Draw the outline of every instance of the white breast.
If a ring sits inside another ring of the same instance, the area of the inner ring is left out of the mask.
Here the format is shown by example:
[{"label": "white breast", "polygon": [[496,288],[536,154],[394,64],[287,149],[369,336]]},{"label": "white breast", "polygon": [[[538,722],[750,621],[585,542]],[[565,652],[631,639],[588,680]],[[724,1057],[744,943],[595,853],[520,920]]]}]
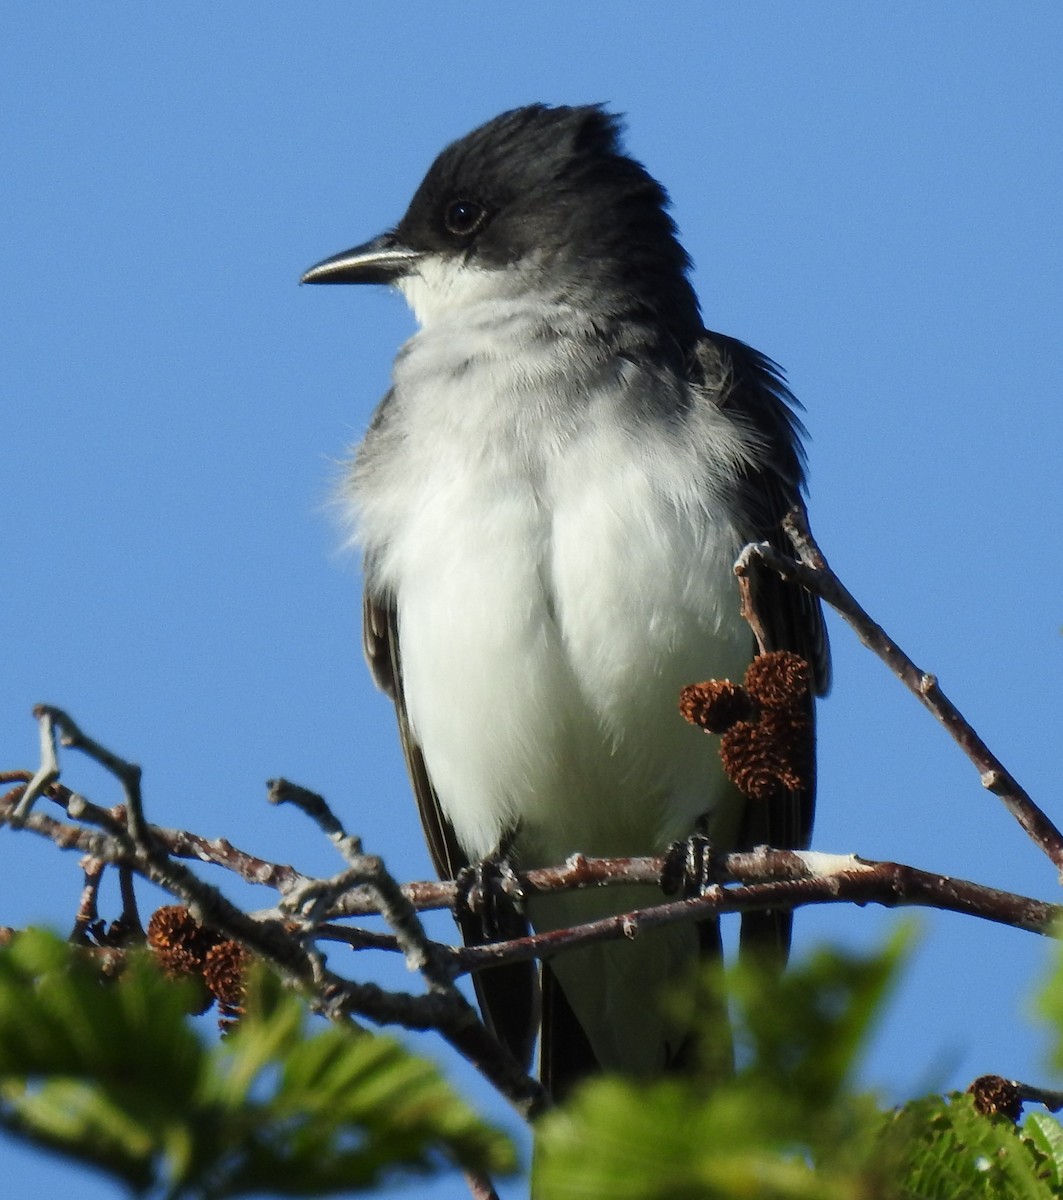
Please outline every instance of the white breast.
[{"label": "white breast", "polygon": [[713,807],[724,785],[705,736],[685,724],[675,707],[680,686],[697,678],[739,676],[749,658],[752,638],[741,620],[731,567],[739,539],[711,479],[723,480],[748,451],[730,422],[712,405],[698,405],[681,421],[632,422],[631,390],[664,387],[648,370],[578,360],[568,339],[530,340],[527,310],[495,304],[478,315],[465,310],[460,325],[442,322],[411,339],[396,365],[395,388],[386,419],[359,454],[352,485],[360,538],[373,559],[374,583],[396,597],[406,699],[411,723],[442,804],[466,853],[476,859],[494,850],[502,834],[520,822],[519,854],[525,867],[571,854],[649,853],[690,831],[697,816]]}]

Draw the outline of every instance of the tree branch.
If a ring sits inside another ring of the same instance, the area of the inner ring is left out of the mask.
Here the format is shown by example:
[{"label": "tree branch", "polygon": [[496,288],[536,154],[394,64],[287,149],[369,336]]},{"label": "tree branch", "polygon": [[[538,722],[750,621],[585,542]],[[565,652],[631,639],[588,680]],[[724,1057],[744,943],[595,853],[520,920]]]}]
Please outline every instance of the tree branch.
[{"label": "tree branch", "polygon": [[[342,856],[346,868],[330,878],[316,878],[236,848],[227,840],[149,825],[144,814],[140,769],[93,740],[61,709],[43,705],[34,710],[40,728],[41,760],[36,772],[1,772],[0,781],[17,784],[0,798],[0,821],[89,856],[74,937],[90,949],[95,938],[103,954],[118,955],[140,933],[131,876],[140,874],[181,900],[201,924],[239,943],[304,993],[313,1008],[334,1020],[362,1019],[437,1031],[527,1117],[547,1104],[541,1086],[521,1069],[454,984],[458,976],[498,964],[542,958],[591,942],[634,938],[658,926],[720,915],[830,903],[932,906],[1046,935],[1063,915],[1063,907],[896,863],[836,855],[759,847],[750,853],[714,855],[712,883],[693,899],[667,900],[660,891],[665,857],[594,859],[575,854],[564,865],[522,873],[519,883],[526,894],[637,884],[647,887],[648,905],[598,921],[492,944],[458,948],[429,940],[417,914],[423,910],[454,907],[456,891],[453,881],[399,884],[377,856],[366,854],[359,838],[348,833],[322,797],[281,779],[270,783],[270,800],[295,804],[316,823]],[[1011,776],[929,674],[921,671],[866,613],[831,571],[797,510],[784,523],[796,556],[790,559],[766,543],[748,544],[734,567],[743,593],[743,611],[756,633],[758,622],[748,577],[754,560],[813,593],[837,610],[945,727],[978,768],[984,785],[1000,797],[1030,835],[1063,873],[1063,835]],[[346,978],[329,967],[318,944],[331,941],[401,953],[426,986],[425,994],[386,991],[374,984]],[[112,810],[100,807],[60,783],[57,742],[92,757],[122,783],[125,802]],[[275,908],[246,914],[180,860],[205,861],[278,893]],[[107,931],[96,910],[99,881],[105,863],[119,867],[124,913]],[[348,918],[380,914],[391,930],[384,934],[342,924]],[[33,808],[43,796],[60,805],[69,820],[62,822]]]},{"label": "tree branch", "polygon": [[[260,860],[259,883],[267,876],[284,889],[283,904],[290,909],[308,897],[313,910],[326,911],[333,898],[355,886],[376,898],[377,910],[396,919],[400,930],[394,937],[408,957],[423,956],[422,973],[430,989],[426,995],[387,991],[375,984],[346,979],[326,967],[316,947],[316,911],[309,922],[294,922],[281,909],[250,915],[235,907],[222,893],[168,855],[168,833],[145,825],[146,838],[134,839],[127,824],[54,781],[37,786],[37,798],[47,794],[75,818],[91,822],[91,826],[65,824],[36,811],[18,817],[24,787],[14,788],[0,802],[0,822],[47,837],[57,845],[140,874],[182,900],[200,923],[239,942],[304,994],[313,1008],[332,1020],[358,1018],[420,1030],[435,1029],[528,1119],[546,1106],[546,1097],[539,1083],[528,1075],[486,1027],[475,1010],[454,985],[453,952],[425,938],[412,906],[376,858],[354,855],[354,838],[344,843],[356,866],[327,881],[298,876]],[[175,842],[195,845],[196,856],[224,865],[234,862],[246,870],[252,858],[227,845],[219,857],[211,857],[211,842],[178,832]],[[30,784],[44,773],[20,773]]]},{"label": "tree branch", "polygon": [[979,771],[983,786],[1001,799],[1025,831],[1051,860],[1063,878],[1063,834],[1024,790],[942,690],[935,676],[920,669],[884,630],[866,612],[831,569],[810,532],[804,514],[795,507],[782,523],[798,557],[794,559],[779,553],[767,542],[751,543],[742,550],[734,569],[743,588],[743,609],[752,608],[748,578],[752,561],[759,561],[787,581],[799,584],[838,612],[854,630],[862,643],[880,657],[921,703],[936,717]]}]

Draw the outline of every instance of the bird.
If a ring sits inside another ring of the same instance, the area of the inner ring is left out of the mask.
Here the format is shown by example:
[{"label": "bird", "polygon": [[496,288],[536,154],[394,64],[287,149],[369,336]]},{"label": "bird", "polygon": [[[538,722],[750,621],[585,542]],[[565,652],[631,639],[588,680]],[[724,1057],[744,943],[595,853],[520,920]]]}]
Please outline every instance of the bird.
[{"label": "bird", "polygon": [[[602,105],[530,105],[504,112],[441,150],[395,227],[306,271],[305,284],[390,284],[405,297],[419,328],[397,352],[391,383],[345,473],[341,503],[364,562],[364,650],[375,682],[391,697],[428,847],[440,877],[494,879],[501,895],[507,873],[560,864],[571,856],[657,855],[699,834],[715,849],[808,846],[814,809],[814,778],[770,804],[750,804],[727,779],[703,735],[677,716],[682,685],[704,678],[740,678],[757,647],[743,616],[732,564],[745,543],[765,540],[784,547],[781,519],[805,493],[804,428],[780,367],[736,338],[706,330],[665,188],[625,149],[623,119]],[[476,990],[485,1020],[519,1063],[529,1065],[538,1036],[541,1080],[557,1097],[597,1070],[646,1077],[690,1061],[691,1032],[658,993],[721,948],[717,923],[669,925],[627,942],[595,942],[534,964],[513,963],[477,973]],[[525,897],[461,919],[467,942],[557,929],[661,902],[660,889],[635,885]],[[769,648],[795,651],[809,663],[816,693],[829,685],[829,652],[818,600],[765,572],[752,581]],[[791,913],[782,911],[745,917],[741,943],[789,951]]]}]

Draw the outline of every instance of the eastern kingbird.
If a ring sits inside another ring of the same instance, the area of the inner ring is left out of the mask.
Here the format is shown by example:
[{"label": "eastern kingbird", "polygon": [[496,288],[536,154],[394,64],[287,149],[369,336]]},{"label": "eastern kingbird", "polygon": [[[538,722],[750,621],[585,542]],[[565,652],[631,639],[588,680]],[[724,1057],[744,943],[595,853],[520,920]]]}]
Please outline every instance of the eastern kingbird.
[{"label": "eastern kingbird", "polygon": [[[373,678],[395,701],[401,738],[434,865],[444,878],[500,854],[522,869],[562,863],[571,854],[631,856],[659,853],[702,828],[717,848],[807,845],[813,814],[812,786],[772,804],[748,804],[725,778],[712,747],[676,711],[681,686],[707,677],[739,679],[755,650],[731,569],[739,548],[751,540],[782,541],[779,523],[804,490],[802,429],[779,367],[741,341],[705,330],[663,188],[620,147],[620,121],[601,108],[533,105],[504,113],[446,148],[435,160],[395,229],[311,267],[304,283],[391,283],[404,294],[421,328],[397,354],[392,383],[354,457],[344,494],[365,559],[364,640]],[[687,1032],[658,1006],[660,989],[718,941],[718,928],[684,925],[558,955],[536,974],[529,964],[486,970],[476,982],[485,1016],[517,1057],[527,1062],[540,1020],[542,1076],[556,1091],[594,1067],[647,1074],[683,1060]],[[805,592],[767,576],[756,581],[759,608],[774,648],[795,650],[810,662],[818,692],[828,685],[828,653],[819,606]],[[555,929],[659,901],[656,889],[633,886],[527,898],[527,918],[536,930]],[[742,937],[788,947],[789,912],[747,917]]]}]

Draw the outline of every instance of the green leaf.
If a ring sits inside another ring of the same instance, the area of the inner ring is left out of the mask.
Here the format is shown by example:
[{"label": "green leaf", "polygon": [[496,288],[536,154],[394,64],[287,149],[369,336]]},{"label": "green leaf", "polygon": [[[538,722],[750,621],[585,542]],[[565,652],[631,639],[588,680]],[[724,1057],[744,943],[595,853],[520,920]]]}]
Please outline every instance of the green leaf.
[{"label": "green leaf", "polygon": [[154,1147],[173,1137],[172,1123],[183,1124],[183,1114],[173,1114],[171,1096],[187,1096],[197,1085],[205,1064],[204,1050],[186,1022],[189,989],[164,980],[148,963],[134,957],[118,982],[105,983],[92,959],[50,934],[30,930],[0,952],[0,1120],[9,1131],[71,1157],[103,1167],[136,1188],[146,1187],[154,1176]]},{"label": "green leaf", "polygon": [[[305,1179],[312,1172],[315,1194],[375,1184],[390,1163],[421,1171],[438,1170],[448,1159],[494,1172],[510,1172],[515,1166],[512,1148],[453,1093],[432,1065],[411,1055],[394,1039],[336,1027],[325,1028],[311,1037],[277,1038],[278,1027],[289,1028],[301,1005],[296,997],[286,996],[265,1019],[244,1020],[224,1048],[230,1057],[218,1081],[234,1114],[247,1109],[253,1084],[262,1084],[268,1075],[280,1073],[273,1095],[253,1107],[254,1121],[244,1132],[253,1149],[227,1170],[225,1195],[267,1189],[276,1194],[308,1194]],[[248,1094],[242,1097],[230,1087],[233,1076],[247,1081]],[[247,1064],[265,1066],[265,1073],[253,1076]]]},{"label": "green leaf", "polygon": [[[1063,944],[1056,942],[1053,946],[1052,964],[1047,978],[1035,999],[1035,1009],[1047,1023],[1052,1038],[1051,1057],[1057,1070],[1063,1070]],[[1057,924],[1052,931],[1058,937],[1063,938],[1063,929]]]},{"label": "green leaf", "polygon": [[780,976],[776,969],[758,970],[742,963],[726,977],[729,994],[737,1007],[736,1032],[740,1062],[746,1060],[744,1075],[761,1087],[781,1088],[802,1095],[802,1105],[827,1106],[850,1084],[872,1028],[892,988],[913,939],[912,926],[900,924],[882,950],[868,955],[855,955],[827,947],[816,948],[807,958]]},{"label": "green leaf", "polygon": [[711,1099],[689,1082],[668,1081],[649,1084],[605,1078],[584,1087],[564,1109],[544,1117],[536,1127],[535,1197],[539,1200],[573,1200],[600,1197],[612,1200],[741,1200],[849,1200],[860,1193],[860,1171],[818,1168],[779,1132],[771,1096],[756,1104],[750,1094],[732,1094],[726,1087]]},{"label": "green leaf", "polygon": [[189,990],[163,977],[145,957],[131,956],[119,981],[104,981],[88,956],[51,935],[33,930],[0,951],[0,1124],[18,1136],[105,1171],[140,1192],[152,1188],[169,1197],[225,1197],[259,1191],[296,1196],[317,1196],[375,1187],[398,1172],[436,1173],[459,1164],[497,1173],[514,1169],[513,1146],[485,1123],[445,1084],[434,1066],[410,1054],[394,1039],[318,1022],[307,1033],[305,1004],[262,971],[249,980],[248,1011],[235,1033],[220,1044],[208,1044],[194,1034],[187,1014]]},{"label": "green leaf", "polygon": [[932,1097],[909,1103],[894,1116],[885,1134],[898,1154],[897,1169],[905,1200],[965,1200],[976,1197],[991,1200],[1048,1200],[1058,1196],[1058,1169],[1049,1166],[1039,1146],[1004,1116],[989,1117],[977,1112],[969,1095],[955,1093],[946,1098]]},{"label": "green leaf", "polygon": [[[871,1099],[850,1092],[855,1063],[898,968],[908,936],[900,933],[881,953],[859,956],[823,949],[784,975],[745,963],[727,971],[723,985],[717,971],[702,977],[686,1011],[704,1014],[702,1071],[652,1082],[605,1078],[585,1084],[562,1109],[546,1115],[536,1126],[535,1197],[539,1200],[587,1200],[590,1196],[622,1200],[712,1200],[846,1200],[889,1196],[891,1159],[881,1134],[883,1117]],[[732,1000],[740,1067],[732,1078],[721,1077],[716,1051],[722,985]]]},{"label": "green leaf", "polygon": [[1022,1128],[1023,1134],[1030,1143],[1035,1152],[1040,1153],[1044,1176],[1050,1187],[1055,1189],[1056,1193],[1063,1194],[1063,1127],[1055,1117],[1043,1112],[1034,1112],[1029,1115]]}]

